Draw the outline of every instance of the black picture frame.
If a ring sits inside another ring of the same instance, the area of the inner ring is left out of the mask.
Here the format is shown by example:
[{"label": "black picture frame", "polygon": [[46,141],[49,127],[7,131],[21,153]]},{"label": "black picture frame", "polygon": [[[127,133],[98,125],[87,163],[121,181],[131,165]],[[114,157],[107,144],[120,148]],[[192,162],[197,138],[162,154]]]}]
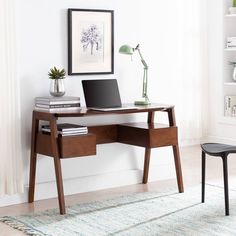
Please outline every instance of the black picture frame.
[{"label": "black picture frame", "polygon": [[104,74],[114,74],[114,10],[88,9],[74,9],[70,8],[68,11],[68,75],[81,75]]}]

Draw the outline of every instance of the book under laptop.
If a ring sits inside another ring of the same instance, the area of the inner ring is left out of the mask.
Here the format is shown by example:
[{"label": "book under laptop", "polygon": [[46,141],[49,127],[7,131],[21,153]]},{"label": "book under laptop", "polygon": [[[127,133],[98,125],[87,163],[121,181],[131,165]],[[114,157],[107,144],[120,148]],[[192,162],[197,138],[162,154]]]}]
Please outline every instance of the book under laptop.
[{"label": "book under laptop", "polygon": [[85,100],[86,106],[90,109],[100,111],[113,111],[120,110],[135,109],[139,109],[135,106],[122,106],[119,90],[117,80],[115,79],[104,79],[102,80],[82,80],[82,85],[84,93]]}]

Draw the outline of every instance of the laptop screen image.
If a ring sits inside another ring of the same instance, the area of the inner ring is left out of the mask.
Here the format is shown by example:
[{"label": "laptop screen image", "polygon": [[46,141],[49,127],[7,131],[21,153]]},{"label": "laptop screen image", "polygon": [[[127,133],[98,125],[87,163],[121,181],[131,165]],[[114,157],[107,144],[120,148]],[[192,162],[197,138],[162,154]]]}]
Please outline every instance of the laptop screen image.
[{"label": "laptop screen image", "polygon": [[117,80],[115,79],[104,79],[102,80],[82,80],[82,85],[84,93],[85,101],[87,107],[96,108],[117,108],[122,106]]}]

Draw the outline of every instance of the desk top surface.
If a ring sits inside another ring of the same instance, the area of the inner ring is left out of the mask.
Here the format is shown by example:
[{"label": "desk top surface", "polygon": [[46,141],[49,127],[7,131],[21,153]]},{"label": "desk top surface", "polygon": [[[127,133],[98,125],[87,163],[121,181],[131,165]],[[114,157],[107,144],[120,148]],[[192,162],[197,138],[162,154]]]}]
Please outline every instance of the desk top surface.
[{"label": "desk top surface", "polygon": [[[48,114],[58,117],[68,117],[87,116],[103,115],[122,114],[128,114],[146,112],[165,111],[174,108],[174,105],[164,104],[156,103],[152,103],[152,104],[144,106],[143,105],[135,106],[137,108],[135,109],[115,110],[111,111],[99,111],[91,110],[85,107],[81,107],[74,111],[67,111],[53,112],[38,110],[40,109],[34,110],[34,112]],[[123,104],[127,106],[128,105],[134,107],[134,105],[132,104]]]}]

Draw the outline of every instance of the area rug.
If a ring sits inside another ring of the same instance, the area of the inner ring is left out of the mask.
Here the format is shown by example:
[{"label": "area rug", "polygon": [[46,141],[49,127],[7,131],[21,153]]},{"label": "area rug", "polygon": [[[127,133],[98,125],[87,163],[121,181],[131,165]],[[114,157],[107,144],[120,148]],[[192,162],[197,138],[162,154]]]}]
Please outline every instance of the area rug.
[{"label": "area rug", "polygon": [[220,235],[225,236],[236,235],[236,189],[230,189],[230,216],[225,217],[223,187],[210,184],[206,185],[206,203],[200,203],[201,189],[200,185],[192,188],[186,189],[185,192],[180,194],[173,189],[164,193],[157,192],[135,193],[118,197],[108,200],[80,204],[67,207],[67,214],[63,216],[59,215],[58,209],[54,209],[32,214],[10,217],[7,216],[0,218],[0,221],[5,223],[16,229],[20,230],[29,235],[46,236],[75,236],[80,235],[87,236],[113,235],[150,236],[155,235],[166,236],[181,236]]}]

